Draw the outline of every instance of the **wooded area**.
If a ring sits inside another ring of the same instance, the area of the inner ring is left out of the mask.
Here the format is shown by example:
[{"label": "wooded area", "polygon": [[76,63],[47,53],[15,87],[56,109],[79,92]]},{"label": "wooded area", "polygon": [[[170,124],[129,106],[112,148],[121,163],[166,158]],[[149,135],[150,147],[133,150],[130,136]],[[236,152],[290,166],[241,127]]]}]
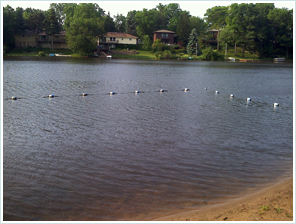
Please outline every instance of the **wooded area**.
[{"label": "wooded area", "polygon": [[24,9],[19,7],[15,10],[9,6],[3,7],[3,42],[5,50],[13,49],[15,44],[14,35],[20,34],[26,30],[34,30],[37,32],[45,31],[48,35],[58,34],[61,30],[66,30],[66,41],[72,51],[83,54],[95,49],[97,44],[97,39],[108,32],[124,32],[139,37],[144,49],[151,49],[153,34],[154,31],[165,29],[175,32],[177,38],[176,45],[180,48],[187,49],[188,54],[201,54],[209,45],[211,36],[208,30],[213,29],[218,29],[219,34],[217,43],[211,45],[213,49],[218,49],[227,44],[228,48],[232,47],[235,48],[239,46],[245,51],[251,51],[257,54],[261,58],[267,58],[292,55],[293,49],[293,9],[279,8],[275,8],[273,3],[252,3],[232,4],[228,6],[218,6],[208,9],[203,18],[192,15],[187,11],[182,10],[177,2],[164,5],[160,3],[154,8],[149,10],[144,8],[142,11],[130,10],[126,16],[118,14],[112,18],[108,13],[97,4],[91,3],[52,3],[47,11],[29,8]]}]

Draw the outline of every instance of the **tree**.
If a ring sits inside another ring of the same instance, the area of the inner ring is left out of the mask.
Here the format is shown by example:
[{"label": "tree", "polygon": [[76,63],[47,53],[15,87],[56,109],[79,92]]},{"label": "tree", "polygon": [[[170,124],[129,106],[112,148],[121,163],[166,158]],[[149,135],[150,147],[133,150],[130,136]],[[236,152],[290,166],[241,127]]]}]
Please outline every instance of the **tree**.
[{"label": "tree", "polygon": [[114,16],[115,22],[115,27],[117,32],[125,32],[126,30],[126,20],[125,16],[124,16],[121,14],[116,14],[118,15]]},{"label": "tree", "polygon": [[3,8],[3,45],[9,48],[15,47],[14,46],[14,41],[15,43],[14,35],[14,31],[16,24],[15,16],[15,12],[13,8],[8,5],[7,6]]},{"label": "tree", "polygon": [[229,13],[228,11],[228,7],[224,6],[215,6],[215,7],[208,9],[207,10],[205,14],[205,19],[208,24],[209,27],[213,29],[218,29],[217,46],[217,50],[219,50],[219,41],[220,29],[224,27],[226,24],[226,18],[227,18]]},{"label": "tree", "polygon": [[27,28],[27,29],[31,30],[35,30],[35,32],[38,32],[43,29],[43,22],[45,18],[44,11],[37,9],[28,8],[24,10],[23,15],[23,16],[25,20],[25,24]]},{"label": "tree", "polygon": [[196,32],[198,36],[205,33],[207,29],[207,25],[205,21],[202,19],[198,17],[192,16],[190,18],[189,16],[190,26],[190,30],[196,29]]},{"label": "tree", "polygon": [[243,50],[242,57],[244,57],[244,52],[245,54],[246,47],[248,47],[254,50],[255,31],[255,27],[254,20],[255,22],[254,13],[254,5],[252,4],[249,5],[244,3],[240,4],[240,5],[236,3],[230,5],[229,15],[227,18],[227,23],[232,30],[237,34],[236,39],[237,42],[243,44]]},{"label": "tree", "polygon": [[179,21],[177,25],[177,29],[176,34],[178,37],[178,41],[181,41],[186,46],[188,42],[188,38],[190,34],[190,26],[189,13],[185,11],[183,11]]},{"label": "tree", "polygon": [[132,35],[136,36],[137,35],[136,26],[137,28],[137,23],[135,17],[135,16],[137,12],[136,10],[132,10],[134,11],[129,11],[126,18],[126,30],[125,32]]},{"label": "tree", "polygon": [[[87,53],[96,49],[97,43],[98,38],[103,36],[105,33],[104,27],[104,23],[102,17],[102,11],[97,4],[87,3],[89,4],[83,3],[75,6],[73,14],[70,9],[70,14],[73,15],[71,20],[67,23],[66,30],[66,39],[67,43],[71,50],[82,55],[86,55]],[[67,15],[66,18],[67,21]]]},{"label": "tree", "polygon": [[273,36],[274,50],[273,56],[275,57],[275,50],[277,46],[277,45],[281,47],[285,47],[287,55],[288,55],[288,51],[289,47],[293,46],[293,41],[291,37],[287,34],[291,34],[293,31],[293,10],[289,10],[285,8],[279,9],[280,8],[271,9],[268,15],[268,19],[270,20],[273,32]]},{"label": "tree", "polygon": [[62,25],[59,23],[59,19],[56,15],[55,10],[52,8],[51,8],[47,11],[46,16],[46,17],[44,21],[44,31],[45,31],[47,35],[51,35],[52,37],[52,50],[53,48],[53,44],[54,34],[59,34],[62,29]]},{"label": "tree", "polygon": [[197,34],[196,29],[193,29],[188,39],[187,52],[189,55],[193,55],[193,54],[197,55],[198,53],[198,38]]},{"label": "tree", "polygon": [[149,36],[147,35],[146,34],[143,38],[143,47],[141,47],[145,50],[150,50],[151,48],[152,42]]},{"label": "tree", "polygon": [[147,35],[152,39],[153,32],[155,31],[155,10],[148,10],[144,8],[143,11],[137,11],[135,15],[135,18],[137,25],[136,29],[137,33],[137,37],[138,35],[141,39],[142,38],[146,35]]},{"label": "tree", "polygon": [[15,24],[16,22],[15,27],[14,34],[22,34],[25,30],[26,28],[25,23],[25,19],[23,17],[23,12],[24,12],[23,8],[19,7],[17,7],[15,13]]},{"label": "tree", "polygon": [[110,14],[108,11],[108,15],[104,16],[103,18],[104,24],[104,28],[106,32],[115,32],[117,31],[115,25],[114,21],[113,20],[110,16]]}]

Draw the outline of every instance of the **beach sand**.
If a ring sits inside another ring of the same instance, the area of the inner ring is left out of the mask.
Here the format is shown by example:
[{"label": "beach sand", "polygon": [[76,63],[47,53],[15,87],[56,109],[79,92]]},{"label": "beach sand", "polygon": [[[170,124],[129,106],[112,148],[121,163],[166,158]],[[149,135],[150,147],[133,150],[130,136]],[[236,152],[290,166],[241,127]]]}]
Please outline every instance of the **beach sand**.
[{"label": "beach sand", "polygon": [[200,209],[168,216],[152,220],[155,221],[294,221],[293,214],[293,177],[290,178],[268,187],[255,193],[251,193],[249,192],[247,196],[241,197],[223,204],[207,206]]}]

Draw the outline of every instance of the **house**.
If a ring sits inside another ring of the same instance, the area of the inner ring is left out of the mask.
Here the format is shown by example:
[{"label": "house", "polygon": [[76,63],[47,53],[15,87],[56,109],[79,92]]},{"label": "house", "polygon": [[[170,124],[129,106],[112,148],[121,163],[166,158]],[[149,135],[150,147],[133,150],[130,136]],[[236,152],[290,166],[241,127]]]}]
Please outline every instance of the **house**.
[{"label": "house", "polygon": [[208,30],[210,37],[209,38],[209,42],[212,43],[217,43],[217,38],[219,33],[219,29],[212,29]]},{"label": "house", "polygon": [[15,35],[15,47],[34,47],[34,48],[38,46],[37,40],[38,36],[38,32],[36,31],[30,30],[26,30],[21,34],[19,34]]},{"label": "house", "polygon": [[116,45],[137,45],[138,43],[138,37],[126,33],[118,32],[107,32],[107,34],[103,36],[104,37],[98,40],[98,44],[102,49],[111,48],[116,48]]},{"label": "house", "polygon": [[174,43],[175,32],[170,31],[166,30],[158,30],[153,33],[153,42],[157,40],[155,39],[160,39],[161,41],[162,42],[168,44],[174,44],[175,42]]},{"label": "house", "polygon": [[68,45],[67,44],[65,39],[66,35],[66,33],[65,31],[61,31],[59,34],[49,35],[47,35],[44,31],[40,33],[39,33],[37,38],[38,46],[40,46],[43,48],[52,48],[52,37],[53,39],[53,48],[56,49],[69,49]]},{"label": "house", "polygon": [[44,31],[37,33],[39,32],[29,30],[25,30],[22,34],[18,35],[15,35],[15,46],[18,47],[29,47],[27,46],[33,47],[52,48],[52,37],[53,39],[53,48],[56,49],[69,49],[65,39],[66,33],[65,31],[62,31],[58,34],[51,35],[47,35]]}]

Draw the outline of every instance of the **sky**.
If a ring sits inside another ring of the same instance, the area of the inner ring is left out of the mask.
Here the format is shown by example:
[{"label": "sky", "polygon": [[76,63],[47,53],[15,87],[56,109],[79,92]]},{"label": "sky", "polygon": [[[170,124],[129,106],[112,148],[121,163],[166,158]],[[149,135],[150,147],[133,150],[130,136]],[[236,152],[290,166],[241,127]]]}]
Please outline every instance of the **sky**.
[{"label": "sky", "polygon": [[[150,9],[155,8],[160,2],[164,5],[171,3],[178,3],[183,11],[184,10],[189,11],[192,16],[197,16],[203,18],[205,13],[207,9],[216,6],[227,6],[233,3],[274,3],[276,8],[280,8],[284,7],[290,9],[294,9],[295,5],[295,1],[141,1],[114,1],[107,1],[60,1],[60,3],[71,3],[69,2],[80,3],[97,3],[106,13],[110,12],[111,17],[118,14],[123,14],[125,17],[129,11],[136,10],[143,10],[143,8]],[[48,10],[50,3],[59,3],[58,1],[13,1],[1,1],[1,6],[4,7],[9,5],[13,8],[21,7],[25,9],[29,7],[44,10]]]}]

